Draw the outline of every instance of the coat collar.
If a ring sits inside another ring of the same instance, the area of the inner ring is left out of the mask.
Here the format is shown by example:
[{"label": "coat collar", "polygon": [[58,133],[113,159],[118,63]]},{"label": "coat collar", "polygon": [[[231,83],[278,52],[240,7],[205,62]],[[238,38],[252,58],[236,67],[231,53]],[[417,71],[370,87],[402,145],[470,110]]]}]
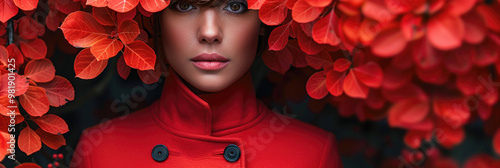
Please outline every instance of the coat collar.
[{"label": "coat collar", "polygon": [[156,117],[165,125],[171,129],[175,129],[176,132],[182,132],[206,135],[213,135],[219,132],[227,130],[241,126],[251,122],[259,117],[262,112],[259,107],[251,77],[250,70],[236,82],[224,90],[219,92],[197,95],[190,90],[181,80],[177,73],[169,66],[169,74],[166,79],[160,100],[160,109],[156,110]]}]

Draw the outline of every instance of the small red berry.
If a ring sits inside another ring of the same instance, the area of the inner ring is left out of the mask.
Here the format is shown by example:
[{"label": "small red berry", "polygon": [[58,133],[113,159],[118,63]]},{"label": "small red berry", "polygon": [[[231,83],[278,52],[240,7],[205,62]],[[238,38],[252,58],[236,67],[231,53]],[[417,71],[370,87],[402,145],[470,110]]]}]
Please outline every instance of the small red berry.
[{"label": "small red berry", "polygon": [[52,164],[48,164],[47,167],[49,168],[53,168],[53,165]]},{"label": "small red berry", "polygon": [[56,161],[55,163],[54,161],[54,165],[57,167],[61,166],[58,164],[60,163]]},{"label": "small red berry", "polygon": [[57,154],[53,154],[53,158],[56,159],[57,159]]},{"label": "small red berry", "polygon": [[62,153],[61,153],[58,155],[59,159],[63,159],[63,157],[64,157]]}]

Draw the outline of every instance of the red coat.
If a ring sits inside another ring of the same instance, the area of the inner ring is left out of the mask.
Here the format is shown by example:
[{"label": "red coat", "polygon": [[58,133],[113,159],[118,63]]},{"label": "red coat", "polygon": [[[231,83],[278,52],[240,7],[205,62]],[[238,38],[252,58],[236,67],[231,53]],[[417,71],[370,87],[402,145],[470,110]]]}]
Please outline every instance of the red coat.
[{"label": "red coat", "polygon": [[331,133],[316,127],[289,117],[271,111],[256,97],[250,73],[245,74],[241,79],[224,91],[212,94],[196,95],[184,85],[175,72],[170,68],[170,74],[166,79],[161,98],[148,107],[125,116],[116,118],[84,130],[71,161],[70,167],[143,167],[251,167],[260,168],[267,167],[280,168],[329,167],[333,168],[342,167],[335,136]]}]

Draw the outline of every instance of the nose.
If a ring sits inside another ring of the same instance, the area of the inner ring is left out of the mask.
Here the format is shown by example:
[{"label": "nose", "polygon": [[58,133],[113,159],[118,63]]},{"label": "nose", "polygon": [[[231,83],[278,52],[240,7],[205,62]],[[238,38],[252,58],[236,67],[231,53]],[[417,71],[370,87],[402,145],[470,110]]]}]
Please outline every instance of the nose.
[{"label": "nose", "polygon": [[200,43],[210,43],[208,44],[216,43],[220,43],[222,40],[222,38],[221,21],[217,12],[214,8],[210,8],[203,11],[202,10],[201,16],[199,22],[200,24],[198,34],[198,39]]}]

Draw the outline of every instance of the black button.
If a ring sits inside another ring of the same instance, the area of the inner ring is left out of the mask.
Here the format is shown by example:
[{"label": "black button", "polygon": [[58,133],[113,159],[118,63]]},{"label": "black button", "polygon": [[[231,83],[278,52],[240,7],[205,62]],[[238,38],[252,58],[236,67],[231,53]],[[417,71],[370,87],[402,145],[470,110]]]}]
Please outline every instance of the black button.
[{"label": "black button", "polygon": [[236,162],[240,157],[240,150],[238,146],[233,144],[231,144],[227,146],[224,151],[224,157],[227,161],[232,162]]},{"label": "black button", "polygon": [[167,159],[169,155],[169,153],[168,149],[165,145],[159,144],[154,147],[152,151],[152,156],[155,161],[161,162]]}]

